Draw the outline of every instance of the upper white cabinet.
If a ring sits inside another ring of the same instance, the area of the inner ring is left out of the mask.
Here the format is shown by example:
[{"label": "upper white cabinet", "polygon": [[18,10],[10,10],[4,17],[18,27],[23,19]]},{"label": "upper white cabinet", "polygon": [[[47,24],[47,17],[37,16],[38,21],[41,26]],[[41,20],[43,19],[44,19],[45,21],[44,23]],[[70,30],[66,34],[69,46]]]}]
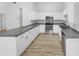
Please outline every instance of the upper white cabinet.
[{"label": "upper white cabinet", "polygon": [[79,25],[78,27],[79,23],[79,2],[68,2],[66,5],[66,9],[64,10],[63,15],[67,15],[67,19],[65,20],[67,20],[67,24],[71,27],[78,31],[79,31]]},{"label": "upper white cabinet", "polygon": [[66,2],[66,7],[64,11],[63,12],[64,18],[67,22],[67,26],[68,24],[69,26],[74,28],[73,25],[75,19],[74,15],[75,9],[76,9],[74,5],[77,3],[73,2]]},{"label": "upper white cabinet", "polygon": [[79,20],[79,3],[75,3],[74,6],[74,19],[76,20],[74,20],[77,24],[79,22],[78,18]]},{"label": "upper white cabinet", "polygon": [[[74,10],[74,2],[66,2],[66,7],[64,11],[63,12],[64,18],[69,22],[73,22]],[[67,19],[66,17],[67,14]]]},{"label": "upper white cabinet", "polygon": [[73,26],[72,27],[78,31],[79,31],[79,2],[75,2],[77,3],[74,3],[73,8],[74,8],[73,12],[74,10],[73,14],[74,12],[73,19]]},{"label": "upper white cabinet", "polygon": [[68,9],[67,8],[63,11],[62,15],[63,13],[63,19],[67,21],[68,19]]}]

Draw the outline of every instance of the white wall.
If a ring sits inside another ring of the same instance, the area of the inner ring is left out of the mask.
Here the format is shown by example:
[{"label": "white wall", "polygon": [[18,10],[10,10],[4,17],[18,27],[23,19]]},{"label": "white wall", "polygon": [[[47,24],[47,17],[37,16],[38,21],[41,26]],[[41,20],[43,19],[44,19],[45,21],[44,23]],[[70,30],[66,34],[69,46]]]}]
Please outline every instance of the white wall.
[{"label": "white wall", "polygon": [[7,3],[5,2],[0,2],[0,13],[4,13],[3,12],[7,6]]},{"label": "white wall", "polygon": [[37,13],[37,19],[45,19],[46,16],[53,16],[55,18],[53,19],[58,19],[59,20],[63,19],[62,11],[65,9],[65,5],[64,2],[37,2],[39,3],[35,3],[35,10]]},{"label": "white wall", "polygon": [[20,2],[22,3],[18,3],[19,6],[23,8],[23,26],[25,26],[31,24],[31,20],[37,19],[36,18],[36,13],[34,9],[34,4],[31,2],[22,2],[24,3]]},{"label": "white wall", "polygon": [[[53,19],[59,20],[63,19],[63,15],[62,12],[65,7],[63,2],[61,3],[62,2],[58,3],[56,2],[52,3],[54,2],[50,3],[52,2],[48,3],[44,2],[44,4],[40,4],[39,2],[39,5],[37,5],[32,2],[17,2],[16,4],[10,3],[12,2],[3,3],[3,4],[2,6],[2,1],[0,7],[1,5],[0,9],[1,7],[0,11],[1,10],[0,12],[2,12],[6,14],[6,26],[7,30],[13,29],[19,27],[20,27],[20,21],[19,12],[19,8],[22,8],[23,10],[23,26],[25,26],[31,24],[31,20],[40,19],[45,19],[45,16],[52,16],[55,18]],[[3,11],[2,9],[3,7]]]},{"label": "white wall", "polygon": [[65,7],[65,6],[64,2],[36,2],[35,5],[35,10],[38,12],[62,12]]},{"label": "white wall", "polygon": [[73,9],[73,28],[77,30],[78,32],[79,30],[79,2],[75,3],[74,2]]},{"label": "white wall", "polygon": [[[25,6],[22,6],[23,10],[23,26],[25,26],[31,24],[31,20],[35,20],[36,18],[36,13],[33,9],[33,7],[30,8],[27,8],[26,4]],[[33,4],[31,5],[33,6]]]},{"label": "white wall", "polygon": [[13,29],[17,27],[19,27],[19,17],[18,19],[19,15],[19,7],[17,5],[13,4],[8,4],[6,17],[6,24],[7,30]]},{"label": "white wall", "polygon": [[29,2],[26,3],[22,2],[24,3],[17,2],[16,4],[10,3],[8,3],[7,11],[6,18],[6,24],[7,30],[10,30],[15,28],[20,27],[20,21],[19,12],[19,8],[22,8],[23,10],[23,14],[22,12],[23,18],[23,26],[27,26],[27,25],[31,24],[31,21],[29,20],[36,19],[36,14],[34,10],[33,9],[33,3]]},{"label": "white wall", "polygon": [[0,2],[0,29],[1,31],[1,17],[2,19],[2,26],[3,28],[2,29],[5,29],[6,27],[6,16],[7,8],[6,10],[7,6],[7,3],[5,2]]},{"label": "white wall", "polygon": [[74,6],[74,19],[76,20],[72,20],[76,23],[79,23],[79,2],[77,3],[75,3]]},{"label": "white wall", "polygon": [[44,20],[46,16],[50,16],[54,18],[54,20],[63,20],[63,14],[58,12],[56,13],[52,12],[54,13],[48,12],[38,12],[37,14],[37,18],[40,20]]},{"label": "white wall", "polygon": [[[50,3],[52,2],[48,3],[45,2],[43,5],[39,3],[39,5],[38,6],[32,2],[18,2],[15,4],[14,4],[11,2],[2,3],[1,1],[0,5],[0,9],[1,7],[0,12],[6,13],[5,14],[6,22],[5,26],[6,25],[7,30],[13,29],[19,27],[20,27],[20,21],[19,12],[19,8],[22,8],[23,10],[23,15],[22,13],[23,17],[23,26],[25,26],[31,24],[31,20],[40,19],[45,19],[45,16],[53,16],[55,20],[56,19],[63,19],[63,14],[62,16],[61,12],[64,8],[64,3],[58,3],[54,2],[56,3]],[[39,9],[40,12],[38,12]],[[40,9],[39,7],[40,5]],[[42,11],[44,12],[41,12]]]}]

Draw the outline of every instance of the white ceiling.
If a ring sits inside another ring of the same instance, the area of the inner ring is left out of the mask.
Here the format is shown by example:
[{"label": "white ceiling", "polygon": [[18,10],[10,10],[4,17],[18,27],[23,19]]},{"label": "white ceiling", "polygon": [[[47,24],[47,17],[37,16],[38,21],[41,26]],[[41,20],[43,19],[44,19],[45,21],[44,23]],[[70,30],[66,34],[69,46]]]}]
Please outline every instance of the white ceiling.
[{"label": "white ceiling", "polygon": [[40,12],[62,12],[65,8],[65,2],[36,2],[34,3],[35,9],[34,7],[35,11]]}]

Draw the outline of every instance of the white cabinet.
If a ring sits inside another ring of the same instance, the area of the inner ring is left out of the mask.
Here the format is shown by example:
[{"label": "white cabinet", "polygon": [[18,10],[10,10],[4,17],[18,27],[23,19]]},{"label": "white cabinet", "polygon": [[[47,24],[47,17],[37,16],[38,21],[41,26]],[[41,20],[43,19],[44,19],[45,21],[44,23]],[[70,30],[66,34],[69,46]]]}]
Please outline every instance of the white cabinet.
[{"label": "white cabinet", "polygon": [[39,26],[40,28],[40,33],[45,33],[45,25],[41,25]]},{"label": "white cabinet", "polygon": [[66,41],[66,56],[79,56],[79,38],[67,38]]},{"label": "white cabinet", "polygon": [[34,28],[33,28],[22,34],[16,37],[0,37],[0,56],[12,56],[21,55],[26,48],[31,44],[34,39],[38,36],[39,32],[39,26],[38,26]]},{"label": "white cabinet", "polygon": [[21,35],[16,38],[17,48],[17,55],[20,55],[28,46],[29,35],[27,31],[26,33],[25,33]]},{"label": "white cabinet", "polygon": [[13,56],[17,55],[16,52],[16,41],[15,37],[0,37],[0,56]]},{"label": "white cabinet", "polygon": [[60,29],[59,25],[53,25],[53,32],[55,33],[59,33]]},{"label": "white cabinet", "polygon": [[60,41],[61,39],[61,27],[60,29],[59,25],[53,25],[53,33],[58,33],[59,35]]},{"label": "white cabinet", "polygon": [[32,29],[21,35],[17,37],[17,43],[16,41],[17,45],[17,55],[21,55],[24,50],[28,47],[37,36],[39,33],[39,27],[36,27]]}]

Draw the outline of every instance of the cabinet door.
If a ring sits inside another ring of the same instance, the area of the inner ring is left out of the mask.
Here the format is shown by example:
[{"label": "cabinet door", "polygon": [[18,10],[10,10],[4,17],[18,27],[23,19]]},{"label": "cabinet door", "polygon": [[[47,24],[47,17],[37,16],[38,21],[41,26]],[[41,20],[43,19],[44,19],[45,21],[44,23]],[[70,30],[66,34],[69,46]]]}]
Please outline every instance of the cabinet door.
[{"label": "cabinet door", "polygon": [[36,37],[37,36],[39,32],[38,33],[39,27],[36,27],[32,29],[27,32],[26,32],[23,34],[17,37],[17,54],[20,55],[32,42]]},{"label": "cabinet door", "polygon": [[79,56],[79,38],[69,38],[65,39],[66,41],[65,40],[66,44],[66,56]]},{"label": "cabinet door", "polygon": [[38,25],[36,28],[36,36],[40,33],[39,30],[40,32],[39,28],[40,29]]},{"label": "cabinet door", "polygon": [[19,55],[25,50],[28,45],[27,41],[28,39],[28,35],[27,37],[26,33],[23,34],[17,37],[17,42],[16,40],[17,44],[17,54]]},{"label": "cabinet door", "polygon": [[54,33],[58,33],[59,35],[60,41],[61,39],[61,27],[60,29],[59,25],[53,25],[53,31]]},{"label": "cabinet door", "polygon": [[30,30],[30,35],[31,37],[30,36],[31,40],[34,40],[39,33],[39,27],[36,27]]},{"label": "cabinet door", "polygon": [[39,32],[39,25],[37,28],[36,26],[34,30],[35,34],[35,38],[34,39],[38,36]]},{"label": "cabinet door", "polygon": [[55,33],[59,33],[60,29],[58,25],[53,25],[53,32]]},{"label": "cabinet door", "polygon": [[45,25],[40,25],[40,33],[45,33]]}]

